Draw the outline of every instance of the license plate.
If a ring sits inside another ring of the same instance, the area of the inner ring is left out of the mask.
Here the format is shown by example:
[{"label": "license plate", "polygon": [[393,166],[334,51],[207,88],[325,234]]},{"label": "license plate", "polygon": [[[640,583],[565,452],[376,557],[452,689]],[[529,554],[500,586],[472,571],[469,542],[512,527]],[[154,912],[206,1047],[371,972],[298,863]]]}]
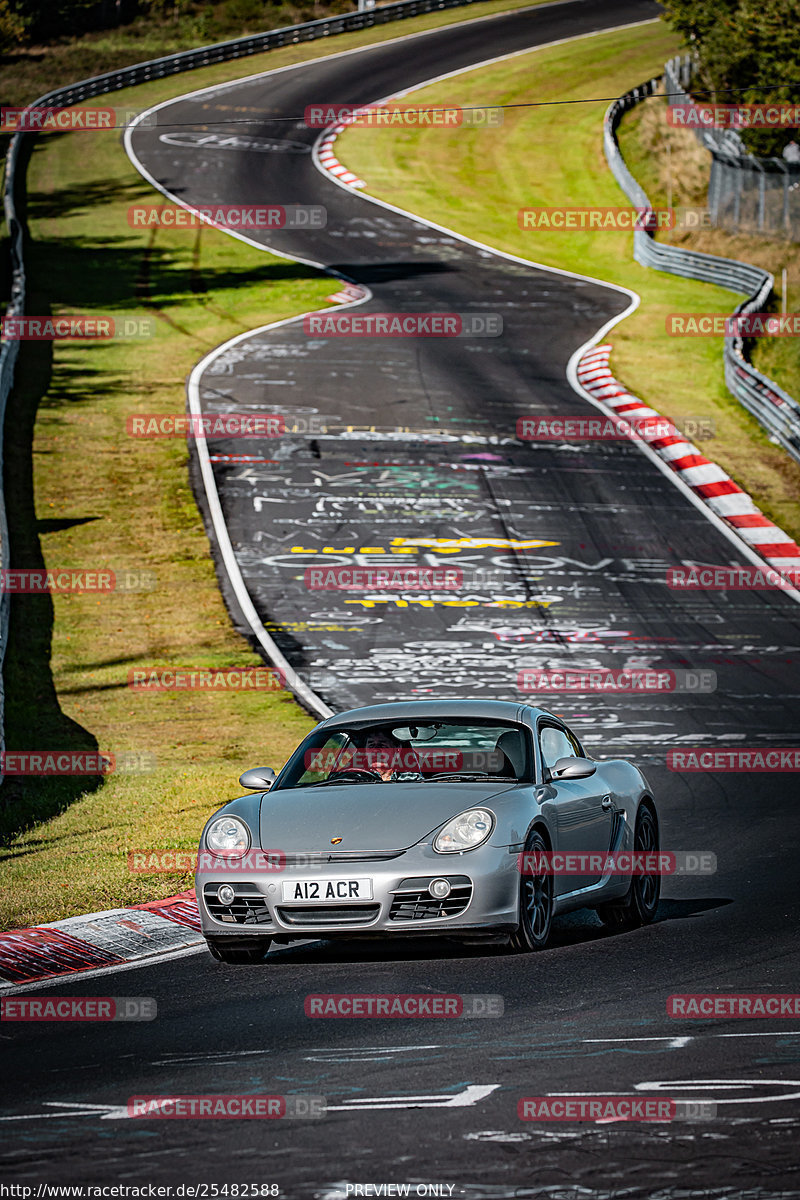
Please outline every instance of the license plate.
[{"label": "license plate", "polygon": [[352,901],[371,900],[373,897],[372,878],[356,878],[354,879],[330,879],[320,880],[308,879],[282,882],[282,898],[284,902],[321,903],[336,903]]}]

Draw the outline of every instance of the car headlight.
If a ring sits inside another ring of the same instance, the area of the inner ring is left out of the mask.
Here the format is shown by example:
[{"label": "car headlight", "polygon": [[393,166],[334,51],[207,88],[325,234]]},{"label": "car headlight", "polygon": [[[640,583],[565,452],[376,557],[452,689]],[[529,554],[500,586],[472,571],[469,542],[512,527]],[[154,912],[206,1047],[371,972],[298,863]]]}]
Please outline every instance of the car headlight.
[{"label": "car headlight", "polygon": [[495,823],[495,816],[489,810],[471,809],[460,814],[447,823],[435,838],[433,845],[434,850],[440,853],[453,853],[471,850],[482,844],[490,835]]},{"label": "car headlight", "polygon": [[215,819],[208,828],[205,837],[206,846],[213,853],[231,857],[243,856],[250,847],[250,833],[248,828],[242,820],[232,816],[226,816]]}]

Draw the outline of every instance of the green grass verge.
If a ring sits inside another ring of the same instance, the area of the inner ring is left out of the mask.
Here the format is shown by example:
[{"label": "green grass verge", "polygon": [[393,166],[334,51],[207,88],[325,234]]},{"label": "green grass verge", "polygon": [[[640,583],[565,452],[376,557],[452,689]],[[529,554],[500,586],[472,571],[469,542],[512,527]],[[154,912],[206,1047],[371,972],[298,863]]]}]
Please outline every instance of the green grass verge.
[{"label": "green grass verge", "polygon": [[210,229],[145,233],[127,227],[126,206],[150,192],[121,151],[117,138],[84,133],[80,159],[69,137],[39,141],[29,172],[30,243],[26,252],[30,312],[128,313],[155,318],[156,335],[143,341],[25,345],[6,427],[6,483],[14,564],[148,570],[156,576],[156,590],[103,596],[18,597],[13,601],[12,636],[5,672],[7,748],[98,748],[116,754],[139,750],[155,755],[157,770],[143,775],[112,774],[103,781],[5,778],[1,824],[9,838],[3,853],[5,882],[0,920],[7,927],[171,894],[189,880],[128,875],[125,852],[140,847],[192,847],[208,813],[238,792],[239,770],[259,760],[278,766],[313,722],[285,693],[134,693],[126,686],[129,669],[153,665],[205,667],[252,666],[260,661],[232,629],[217,588],[206,536],[188,484],[186,443],[181,440],[151,441],[127,437],[126,418],[135,413],[182,413],[185,377],[201,355],[240,331],[324,304],[332,282],[315,271],[275,258]]},{"label": "green grass verge", "polygon": [[[601,142],[605,102],[508,109],[499,129],[349,129],[336,144],[340,160],[367,181],[367,192],[493,246],[547,265],[573,270],[632,288],[642,297],[639,310],[611,332],[613,370],[626,386],[680,426],[691,420],[712,418],[715,437],[692,439],[751,494],[761,509],[796,538],[800,538],[800,467],[770,441],[762,429],[726,390],[722,372],[722,338],[676,338],[666,335],[665,318],[671,312],[730,312],[739,298],[729,291],[641,268],[632,258],[632,236],[624,232],[552,232],[519,229],[518,210],[526,206],[614,206],[628,203],[607,167]],[[408,97],[409,103],[512,104],[617,96],[661,71],[664,61],[679,50],[678,40],[660,23],[587,37],[518,57],[421,90]],[[706,233],[703,248],[715,240],[730,247],[713,251],[759,261],[755,242]],[[635,173],[645,152],[630,159]],[[790,347],[776,347],[775,355],[790,353]]]},{"label": "green grass verge", "polygon": [[[25,345],[6,427],[6,484],[16,565],[147,569],[158,577],[157,591],[122,595],[16,599],[6,671],[8,748],[71,748],[154,753],[158,768],[150,775],[112,775],[103,780],[6,779],[0,792],[5,887],[0,898],[0,927],[17,926],[169,895],[191,882],[186,878],[129,875],[125,854],[137,848],[192,848],[208,814],[238,791],[236,777],[244,765],[281,763],[312,720],[285,694],[133,693],[125,686],[129,670],[141,666],[243,667],[259,662],[233,631],[218,592],[204,531],[187,483],[187,453],[183,442],[136,442],[123,434],[129,413],[183,411],[185,375],[205,352],[235,333],[324,303],[331,281],[212,231],[143,234],[126,226],[127,205],[153,195],[124,157],[117,134],[81,134],[38,139],[29,174],[28,311],[121,312],[156,316],[157,337],[146,343]],[[462,132],[432,164],[400,134],[348,133],[348,155],[365,136],[376,139],[365,172],[372,183],[381,168],[392,199],[511,250],[547,262],[547,242],[515,230],[518,204],[563,202],[558,187],[574,187],[569,199],[578,204],[584,167],[608,189],[594,109],[570,111],[581,136],[578,149],[562,154],[563,131],[550,127],[541,166],[563,174],[539,196],[528,185],[534,174],[528,116],[510,116],[500,135]],[[509,76],[497,91],[470,75],[458,81],[459,102],[497,102],[531,91],[540,99],[580,80],[582,96],[619,75],[618,91],[650,73],[675,44],[660,32],[648,49],[631,34],[590,40],[587,63],[599,54],[600,71],[578,73],[571,53],[559,67],[557,50],[539,53],[534,83]],[[185,91],[319,56],[319,45],[301,45],[117,93],[112,102],[123,107],[144,107]],[[325,46],[331,53],[520,4],[485,4],[339,37]],[[645,297],[644,274],[627,262],[629,239],[604,236],[601,266],[587,263],[602,243],[568,251],[577,268],[633,284]],[[400,194],[396,165],[383,158],[390,145],[405,156],[404,190],[428,179],[421,195]],[[638,345],[629,321],[614,345]],[[709,411],[704,402],[687,398],[689,414]],[[442,184],[458,176],[449,205]],[[710,346],[705,371],[712,375],[717,360]],[[453,87],[442,85],[438,97],[453,101]]]},{"label": "green grass verge", "polygon": [[[8,749],[98,749],[114,755],[136,750],[154,755],[158,767],[150,774],[111,774],[104,779],[6,778],[0,790],[0,854],[5,882],[0,898],[0,929],[168,896],[190,885],[191,877],[130,875],[126,853],[139,848],[194,848],[207,815],[240,791],[236,779],[245,765],[280,765],[314,721],[285,693],[134,693],[126,687],[129,670],[153,665],[202,668],[257,665],[259,660],[232,628],[217,587],[205,533],[188,484],[186,446],[181,441],[139,442],[124,435],[129,414],[183,412],[185,376],[206,352],[238,332],[324,305],[332,281],[313,270],[273,257],[214,230],[141,232],[128,228],[127,206],[157,196],[130,165],[117,133],[50,135],[36,140],[28,175],[27,312],[122,313],[156,317],[156,337],[146,342],[24,344],[6,425],[5,478],[15,565],[147,570],[158,578],[154,592],[15,599],[5,674]],[[133,110],[205,86],[320,57],[320,43],[298,45],[114,93],[110,103]],[[17,103],[55,84],[179,47],[141,42],[132,53],[118,32],[87,39],[106,57],[80,57],[78,44],[51,59],[46,80],[32,72],[11,89]],[[529,4],[529,0],[494,0],[341,36],[325,43],[324,53],[333,53]]]},{"label": "green grass verge", "polygon": [[[218,28],[203,11],[177,20],[154,20],[150,14],[119,28],[91,33],[0,56],[3,68],[3,105],[14,106],[27,103],[57,86],[218,41],[264,32],[265,27],[256,20],[242,21],[238,27]],[[392,22],[362,31],[334,36],[324,44],[332,50],[371,44],[393,37],[520,8],[531,7],[547,0],[486,0],[462,8],[450,9]],[[253,56],[217,69],[216,79],[233,78],[264,67],[251,67],[252,63],[265,60],[266,56]],[[294,55],[289,61],[299,61],[320,56],[319,42],[315,42],[269,53],[270,61],[278,55]],[[302,21],[302,14],[288,8],[278,25],[288,25]],[[195,72],[184,77],[194,78]]]}]

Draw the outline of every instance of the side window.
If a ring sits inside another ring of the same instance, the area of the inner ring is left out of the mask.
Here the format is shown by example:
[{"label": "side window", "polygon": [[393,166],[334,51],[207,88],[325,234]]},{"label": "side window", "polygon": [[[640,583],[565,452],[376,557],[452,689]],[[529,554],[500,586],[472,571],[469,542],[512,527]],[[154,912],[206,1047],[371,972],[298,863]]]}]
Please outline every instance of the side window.
[{"label": "side window", "polygon": [[302,760],[296,764],[291,776],[286,782],[285,786],[294,787],[303,786],[326,781],[333,771],[345,769],[349,764],[352,754],[349,737],[342,731],[332,733],[320,747],[306,750]]},{"label": "side window", "polygon": [[558,759],[564,757],[574,757],[577,753],[576,747],[563,730],[549,725],[540,726],[539,736],[542,759],[545,767],[552,768]]}]

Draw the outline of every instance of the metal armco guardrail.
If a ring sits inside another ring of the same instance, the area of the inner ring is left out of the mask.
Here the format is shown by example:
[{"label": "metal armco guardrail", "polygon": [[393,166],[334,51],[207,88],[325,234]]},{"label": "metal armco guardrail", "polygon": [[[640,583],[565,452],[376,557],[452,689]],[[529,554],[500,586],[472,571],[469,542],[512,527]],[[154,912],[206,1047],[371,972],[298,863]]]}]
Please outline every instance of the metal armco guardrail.
[{"label": "metal armco guardrail", "polygon": [[[770,273],[752,264],[689,250],[656,241],[652,231],[636,230],[634,234],[634,259],[644,266],[717,285],[746,295],[747,299],[736,307],[735,314],[763,311],[773,289],[774,279]],[[756,418],[767,431],[796,461],[800,462],[800,406],[788,393],[755,369],[745,356],[742,337],[725,336],[723,353],[725,381],[729,390]],[[627,93],[609,106],[604,118],[604,151],[611,170],[620,185],[635,206],[652,210],[650,199],[625,165],[616,137],[616,131],[625,112],[656,92],[661,79],[655,77]]]},{"label": "metal armco guardrail", "polygon": [[[174,54],[110,72],[52,90],[31,103],[28,108],[68,106],[118,90],[215,64],[235,60],[293,44],[315,40],[436,11],[467,6],[479,0],[399,0],[395,3],[366,11],[341,14]],[[23,137],[32,135],[23,133],[12,136],[5,166],[3,195],[6,224],[10,242],[11,276],[11,295],[6,310],[6,317],[23,315],[25,303],[25,276],[23,254],[23,234],[16,208],[16,189],[25,183],[16,176]],[[12,388],[19,343],[5,340],[0,345],[0,475],[2,471],[2,431],[7,400]],[[0,751],[5,749],[2,669],[7,642],[10,597],[0,591]],[[10,550],[4,497],[0,485],[0,569],[10,566]]]}]

